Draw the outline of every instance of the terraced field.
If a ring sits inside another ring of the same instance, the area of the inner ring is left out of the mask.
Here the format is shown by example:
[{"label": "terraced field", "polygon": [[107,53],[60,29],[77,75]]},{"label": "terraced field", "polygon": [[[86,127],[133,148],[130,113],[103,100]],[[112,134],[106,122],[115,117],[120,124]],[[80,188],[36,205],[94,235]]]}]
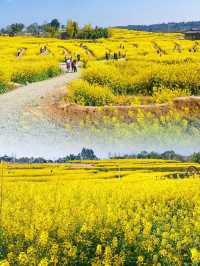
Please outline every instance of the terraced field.
[{"label": "terraced field", "polygon": [[138,173],[145,174],[150,177],[164,177],[170,174],[186,173],[188,168],[191,166],[194,166],[200,169],[200,165],[192,163],[186,163],[175,161],[151,160],[146,160],[138,159],[136,160],[131,159],[127,160],[111,160],[89,161],[79,161],[71,162],[64,164],[48,164],[34,165],[7,164],[3,164],[3,173],[4,179],[7,183],[11,181],[15,182],[19,181],[18,177],[25,182],[30,182],[29,178],[31,178],[37,182],[38,176],[42,181],[42,178],[47,181],[57,182],[57,178],[59,177],[62,179],[59,181],[68,181],[68,177],[70,181],[89,179],[94,179],[92,180],[119,178],[119,175],[125,179],[133,177],[133,180]]}]

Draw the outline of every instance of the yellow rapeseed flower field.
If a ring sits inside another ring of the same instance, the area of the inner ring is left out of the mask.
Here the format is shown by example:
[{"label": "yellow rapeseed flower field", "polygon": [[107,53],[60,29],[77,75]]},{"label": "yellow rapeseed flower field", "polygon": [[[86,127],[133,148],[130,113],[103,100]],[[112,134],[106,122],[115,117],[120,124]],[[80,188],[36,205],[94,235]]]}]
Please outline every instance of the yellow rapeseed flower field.
[{"label": "yellow rapeseed flower field", "polygon": [[[64,61],[66,55],[67,56],[75,58],[79,53],[81,56],[83,61],[87,61],[87,55],[84,49],[80,48],[80,43],[75,41],[73,42],[47,38],[23,37],[0,37],[0,92],[4,92],[7,88],[12,88],[13,84],[11,83],[17,83],[24,84],[27,82],[32,82],[41,80],[49,78],[59,74],[60,72],[59,63]],[[47,53],[43,54],[40,53],[40,49],[46,46],[47,50]]]},{"label": "yellow rapeseed flower field", "polygon": [[[199,71],[200,54],[199,43],[185,40],[183,34],[150,33],[124,30],[112,29],[110,38],[93,41],[81,40],[62,40],[47,38],[21,37],[0,37],[0,82],[1,92],[13,85],[9,82],[20,83],[33,82],[51,77],[60,74],[59,63],[64,61],[65,56],[76,58],[79,53],[85,66],[89,66],[82,78],[94,85],[108,87],[115,96],[124,95],[152,95],[155,87],[166,87],[170,89],[181,89],[184,95],[188,93],[198,95],[200,86]],[[48,51],[46,54],[41,55],[39,49],[46,46]],[[17,54],[22,48],[22,54],[17,58]],[[120,61],[114,60],[114,52]],[[109,60],[106,60],[106,55]]]},{"label": "yellow rapeseed flower field", "polygon": [[[151,160],[107,160],[103,161],[94,161],[78,162],[60,165],[27,165],[3,164],[1,179],[0,266],[17,265],[108,265],[198,265],[200,261],[199,230],[200,226],[200,182],[198,176],[182,179],[184,173],[190,164],[173,161]],[[176,179],[170,179],[168,175],[172,176],[177,172]]]},{"label": "yellow rapeseed flower field", "polygon": [[[183,34],[150,33],[113,29],[111,32],[111,38],[98,40],[99,41],[87,43],[88,50],[92,51],[93,57],[89,57],[87,67],[82,76],[83,80],[88,82],[88,94],[80,92],[78,96],[74,95],[74,102],[84,105],[101,105],[98,99],[104,97],[106,87],[107,92],[105,98],[105,102],[107,102],[107,94],[111,92],[113,97],[109,104],[116,104],[129,105],[134,103],[134,99],[131,100],[130,96],[153,96],[152,101],[159,103],[167,101],[179,96],[199,95],[200,91],[199,67],[200,59],[200,51],[199,43],[187,40],[185,40]],[[90,86],[99,86],[99,91],[102,89],[102,94],[98,92],[94,95],[90,94]],[[122,102],[122,96],[126,96]],[[113,59],[116,55],[118,60]],[[86,86],[85,82],[82,87]],[[77,91],[80,84],[77,87]],[[73,85],[73,91],[75,86]]]}]

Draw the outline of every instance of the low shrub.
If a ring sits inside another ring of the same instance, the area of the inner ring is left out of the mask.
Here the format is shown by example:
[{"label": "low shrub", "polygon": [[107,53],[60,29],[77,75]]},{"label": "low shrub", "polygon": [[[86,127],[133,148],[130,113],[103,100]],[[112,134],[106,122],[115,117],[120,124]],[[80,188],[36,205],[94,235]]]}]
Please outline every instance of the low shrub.
[{"label": "low shrub", "polygon": [[159,103],[163,103],[170,102],[175,98],[177,97],[190,96],[190,94],[189,90],[185,89],[186,90],[178,88],[174,89],[167,88],[163,86],[159,87],[154,87],[153,92],[153,98],[154,102]]},{"label": "low shrub", "polygon": [[115,95],[132,94],[136,93],[135,89],[135,85],[133,82],[133,76],[129,75],[129,73],[126,73],[126,74],[122,71],[123,67],[122,68],[118,67],[117,68],[115,64],[109,64],[101,63],[97,62],[99,63],[94,63],[89,65],[87,69],[83,72],[83,79],[87,81],[91,84],[97,84],[101,86],[108,86],[112,91]]},{"label": "low shrub", "polygon": [[195,163],[200,163],[200,152],[196,152],[198,153],[194,153],[191,157],[191,161]]},{"label": "low shrub", "polygon": [[149,64],[141,65],[141,63],[136,64],[132,61],[116,61],[118,62],[101,63],[91,63],[88,67],[84,72],[82,78],[92,84],[97,84],[103,86],[108,86],[112,90],[115,95],[142,95],[146,96],[153,95],[154,91],[154,87],[161,87],[163,86],[172,90],[177,90],[177,88],[183,91],[187,88],[191,95],[200,95],[200,90],[199,67],[195,64],[173,64],[175,65],[153,64],[154,65]]},{"label": "low shrub", "polygon": [[7,91],[7,87],[5,83],[4,85],[4,83],[0,81],[0,94],[2,94],[6,92]]},{"label": "low shrub", "polygon": [[77,80],[72,82],[68,89],[68,99],[72,102],[82,105],[87,106],[99,106],[110,105],[113,101],[114,96],[110,89],[108,87],[104,86],[100,86],[95,84],[91,85],[86,81],[81,80]]},{"label": "low shrub", "polygon": [[7,91],[9,80],[9,72],[10,74],[8,67],[7,69],[5,64],[4,68],[1,69],[0,67],[0,94],[5,93]]},{"label": "low shrub", "polygon": [[12,81],[18,83],[22,84],[26,84],[28,82],[30,83],[44,80],[54,77],[60,74],[60,70],[59,67],[55,66],[50,66],[46,68],[32,68],[27,69],[27,68],[24,69],[19,71],[15,71],[12,75]]}]

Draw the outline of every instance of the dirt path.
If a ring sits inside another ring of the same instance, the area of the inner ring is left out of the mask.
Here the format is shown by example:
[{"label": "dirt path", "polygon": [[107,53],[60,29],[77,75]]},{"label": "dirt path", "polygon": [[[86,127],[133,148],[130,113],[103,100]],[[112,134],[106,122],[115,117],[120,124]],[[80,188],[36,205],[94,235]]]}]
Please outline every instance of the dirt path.
[{"label": "dirt path", "polygon": [[0,154],[16,154],[19,156],[25,155],[42,156],[55,156],[67,153],[65,143],[68,137],[64,125],[56,124],[52,118],[46,116],[42,111],[43,108],[47,102],[53,103],[53,102],[66,93],[66,85],[71,81],[79,77],[79,73],[74,74],[68,73],[70,74],[64,74],[58,77],[48,80],[30,84],[19,88],[6,94],[0,95]]}]

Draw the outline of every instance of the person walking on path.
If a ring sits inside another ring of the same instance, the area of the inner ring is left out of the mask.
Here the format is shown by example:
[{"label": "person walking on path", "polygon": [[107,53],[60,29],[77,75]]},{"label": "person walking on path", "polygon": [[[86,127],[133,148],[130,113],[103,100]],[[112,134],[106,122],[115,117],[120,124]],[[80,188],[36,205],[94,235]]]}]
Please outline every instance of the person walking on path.
[{"label": "person walking on path", "polygon": [[69,59],[68,58],[66,63],[67,69],[68,74],[71,70],[72,66],[72,62],[70,58]]},{"label": "person walking on path", "polygon": [[77,64],[76,60],[73,60],[72,63],[72,72],[75,72],[73,73],[77,72]]}]

